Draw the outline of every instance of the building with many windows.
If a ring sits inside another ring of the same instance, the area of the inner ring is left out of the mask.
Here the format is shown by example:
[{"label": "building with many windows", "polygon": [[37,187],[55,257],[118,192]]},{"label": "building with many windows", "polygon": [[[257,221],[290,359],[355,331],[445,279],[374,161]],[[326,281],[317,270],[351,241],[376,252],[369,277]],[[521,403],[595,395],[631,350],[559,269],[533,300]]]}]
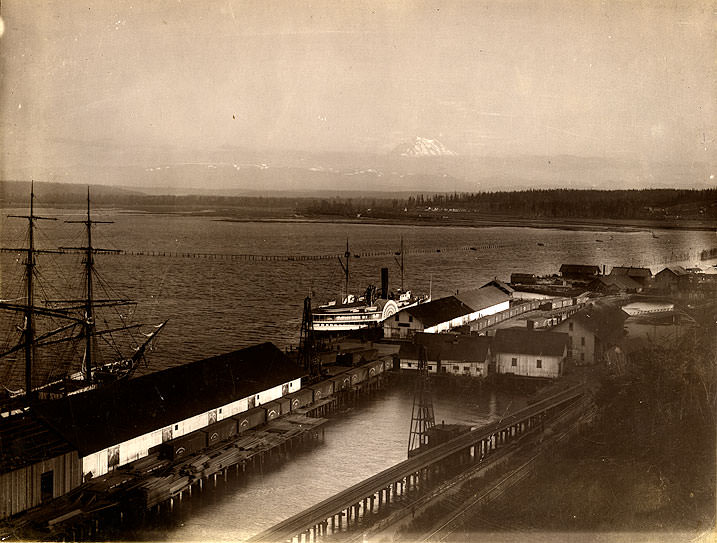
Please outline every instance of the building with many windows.
[{"label": "building with many windows", "polygon": [[470,377],[487,377],[490,358],[490,346],[492,338],[485,336],[464,335],[456,334],[436,334],[416,333],[414,343],[402,345],[399,352],[400,366],[401,370],[414,370],[418,368],[421,348],[425,349],[425,353],[429,373],[438,373],[469,376]]}]

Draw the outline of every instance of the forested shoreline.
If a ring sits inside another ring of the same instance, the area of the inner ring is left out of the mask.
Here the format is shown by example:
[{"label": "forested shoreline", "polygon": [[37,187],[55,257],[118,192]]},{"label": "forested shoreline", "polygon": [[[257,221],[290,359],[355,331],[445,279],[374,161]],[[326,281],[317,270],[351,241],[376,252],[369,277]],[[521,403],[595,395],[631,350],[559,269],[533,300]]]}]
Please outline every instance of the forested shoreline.
[{"label": "forested shoreline", "polygon": [[[551,189],[496,192],[413,194],[398,197],[394,195],[362,197],[344,196],[321,198],[310,196],[286,196],[279,192],[269,193],[265,196],[205,194],[149,194],[134,190],[96,185],[91,187],[92,201],[95,206],[113,207],[142,210],[160,210],[226,212],[252,209],[274,217],[279,213],[285,216],[299,215],[311,218],[320,217],[394,219],[464,219],[497,216],[530,219],[631,219],[644,220],[717,219],[717,189],[692,190],[680,189],[602,190]],[[40,205],[73,207],[85,205],[86,186],[58,183],[35,183],[36,202]],[[0,185],[0,205],[7,207],[28,205],[29,183],[4,181]]]}]

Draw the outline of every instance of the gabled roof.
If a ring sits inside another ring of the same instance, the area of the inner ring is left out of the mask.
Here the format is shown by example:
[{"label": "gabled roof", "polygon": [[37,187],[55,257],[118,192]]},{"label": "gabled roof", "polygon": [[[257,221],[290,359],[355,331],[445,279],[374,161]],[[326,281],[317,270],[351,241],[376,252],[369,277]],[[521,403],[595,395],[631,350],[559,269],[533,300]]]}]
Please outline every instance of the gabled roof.
[{"label": "gabled roof", "polygon": [[683,267],[678,265],[668,266],[656,274],[657,275],[667,274],[670,273],[676,276],[688,276],[689,272]]},{"label": "gabled roof", "polygon": [[415,339],[417,344],[426,346],[428,352],[435,356],[428,359],[453,360],[457,360],[479,362],[485,362],[488,356],[489,348],[492,342],[492,338],[485,336],[478,336],[462,334],[439,334],[417,333]]},{"label": "gabled roof", "polygon": [[526,328],[506,328],[497,330],[491,348],[492,352],[497,353],[523,354],[553,356],[563,356],[567,348],[569,335],[567,333],[530,330]]},{"label": "gabled roof", "polygon": [[473,310],[473,312],[482,310],[506,301],[510,299],[510,296],[493,285],[488,285],[481,288],[458,293],[454,296]]},{"label": "gabled roof", "polygon": [[240,350],[168,369],[125,381],[118,381],[94,390],[39,404],[36,408],[38,415],[68,441],[78,448],[80,456],[86,455],[243,398],[302,376],[304,372],[275,346],[268,342]]},{"label": "gabled roof", "polygon": [[629,315],[621,309],[607,306],[594,306],[583,309],[570,318],[568,321],[572,320],[578,323],[583,327],[589,330],[604,343],[614,344],[620,341],[624,336],[623,327],[625,321]]},{"label": "gabled roof", "polygon": [[449,296],[418,305],[404,310],[405,311],[423,324],[424,328],[428,328],[436,325],[473,312],[473,309],[453,296]]},{"label": "gabled roof", "polygon": [[642,285],[627,275],[611,275],[598,277],[588,286],[594,289],[599,285],[610,286],[616,286],[619,290],[623,291],[638,290],[642,288]]},{"label": "gabled roof", "polygon": [[612,268],[610,275],[626,275],[632,277],[648,278],[652,276],[650,269],[647,268],[635,267],[616,266]]},{"label": "gabled roof", "polygon": [[415,342],[402,344],[399,353],[399,358],[404,359],[415,360],[419,358],[421,346],[426,349],[426,356],[428,361],[437,361],[456,360],[468,362],[486,362],[492,338],[485,336],[477,336],[454,334],[444,334],[416,333]]},{"label": "gabled roof", "polygon": [[508,284],[498,279],[494,279],[482,286],[481,289],[486,288],[492,286],[498,289],[508,295],[511,295],[515,290]]}]

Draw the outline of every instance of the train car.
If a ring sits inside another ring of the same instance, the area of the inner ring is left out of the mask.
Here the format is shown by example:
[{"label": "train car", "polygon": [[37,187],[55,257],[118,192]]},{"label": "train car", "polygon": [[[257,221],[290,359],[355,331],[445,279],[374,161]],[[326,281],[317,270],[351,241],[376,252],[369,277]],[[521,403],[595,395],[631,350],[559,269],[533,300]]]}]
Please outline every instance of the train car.
[{"label": "train car", "polygon": [[313,390],[305,388],[290,394],[285,397],[290,403],[290,407],[291,411],[307,405],[313,402]]},{"label": "train car", "polygon": [[343,390],[350,388],[351,382],[351,376],[346,372],[331,378],[334,384],[334,392],[337,393]]},{"label": "train car", "polygon": [[278,417],[282,414],[282,408],[281,403],[277,400],[261,405],[265,409],[266,415],[266,421],[272,420]]},{"label": "train car", "polygon": [[207,436],[205,432],[199,430],[166,442],[161,444],[160,449],[160,456],[166,459],[175,460],[201,450],[207,447]]},{"label": "train car", "polygon": [[350,376],[350,381],[352,386],[362,382],[366,381],[368,377],[368,367],[366,365],[354,368],[353,368],[346,373]]},{"label": "train car", "polygon": [[206,434],[207,446],[211,446],[237,435],[238,421],[233,418],[227,418],[200,430]]},{"label": "train car", "polygon": [[257,407],[230,417],[237,421],[237,432],[240,434],[246,430],[250,429],[265,423],[266,421],[266,411],[264,407]]},{"label": "train car", "polygon": [[334,382],[330,379],[325,380],[307,387],[313,391],[313,401],[317,402],[322,400],[334,394]]},{"label": "train car", "polygon": [[378,360],[368,363],[368,378],[374,377],[381,373],[383,373],[385,364],[383,360]]}]

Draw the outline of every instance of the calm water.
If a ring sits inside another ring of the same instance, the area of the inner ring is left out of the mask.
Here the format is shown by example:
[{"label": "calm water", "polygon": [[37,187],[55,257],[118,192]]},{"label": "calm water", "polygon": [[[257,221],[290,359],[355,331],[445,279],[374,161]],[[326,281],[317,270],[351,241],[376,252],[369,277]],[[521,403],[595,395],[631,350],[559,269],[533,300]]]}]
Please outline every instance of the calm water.
[{"label": "calm water", "polygon": [[[230,222],[174,215],[145,215],[98,211],[95,218],[115,223],[98,226],[93,238],[96,247],[162,251],[280,255],[340,254],[348,237],[353,252],[398,250],[401,235],[406,248],[432,252],[406,256],[406,287],[439,296],[479,286],[494,277],[508,279],[511,272],[556,273],[561,263],[650,266],[654,268],[672,260],[694,259],[699,250],[717,245],[714,232],[648,231],[598,232],[516,228],[470,228]],[[136,309],[121,308],[122,315],[153,323],[169,320],[144,371],[152,371],[268,340],[282,347],[297,343],[304,297],[310,293],[320,302],[337,297],[344,278],[337,260],[297,262],[251,262],[140,256],[97,255],[98,296],[110,298],[129,296],[138,302]],[[252,478],[246,485],[193,509],[190,514],[178,515],[170,529],[146,534],[146,539],[198,540],[236,540],[261,530],[405,458],[411,408],[410,391],[399,389],[390,391],[328,426],[324,443],[311,454],[301,455],[273,472]],[[519,400],[497,395],[467,398],[444,397],[436,399],[436,420],[477,424],[500,417],[508,406],[518,407]],[[81,257],[42,255],[38,257],[41,285],[49,297],[68,298],[65,286],[81,293]],[[84,245],[81,225],[64,224],[62,220],[82,218],[63,210],[40,210],[44,214],[61,218],[60,222],[42,222],[36,245],[44,248]],[[398,268],[391,256],[351,259],[352,286],[358,293],[369,283],[378,284],[380,267],[390,267],[392,288],[398,287]],[[11,254],[0,254],[1,296],[6,299],[21,297],[22,260]],[[4,217],[0,221],[0,243],[4,246],[23,246],[24,222]],[[4,337],[12,332],[15,321],[3,313],[0,329]],[[502,246],[498,249],[465,252],[459,249],[489,243]],[[16,365],[0,369],[3,382],[18,375]],[[77,359],[77,353],[68,347],[55,358]]]}]

